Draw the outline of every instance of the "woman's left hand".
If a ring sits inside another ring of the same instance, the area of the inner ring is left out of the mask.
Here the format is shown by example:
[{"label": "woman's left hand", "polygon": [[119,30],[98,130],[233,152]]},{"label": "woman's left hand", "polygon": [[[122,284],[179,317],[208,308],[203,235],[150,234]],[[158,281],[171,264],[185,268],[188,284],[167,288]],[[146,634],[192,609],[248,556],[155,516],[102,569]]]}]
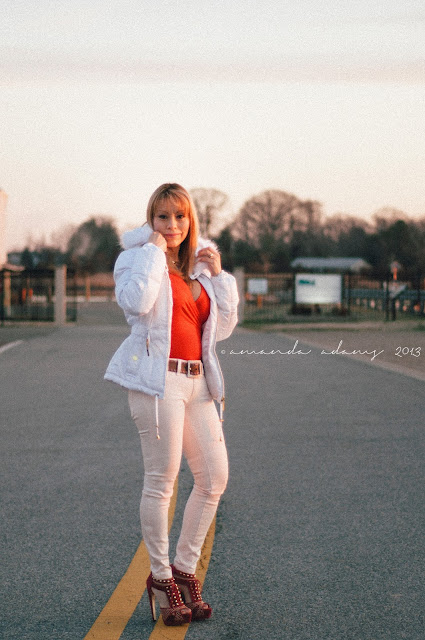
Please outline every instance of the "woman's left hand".
[{"label": "woman's left hand", "polygon": [[213,276],[217,275],[222,271],[221,265],[221,261],[220,254],[216,250],[211,247],[206,248],[202,249],[198,252],[196,259],[205,263]]}]

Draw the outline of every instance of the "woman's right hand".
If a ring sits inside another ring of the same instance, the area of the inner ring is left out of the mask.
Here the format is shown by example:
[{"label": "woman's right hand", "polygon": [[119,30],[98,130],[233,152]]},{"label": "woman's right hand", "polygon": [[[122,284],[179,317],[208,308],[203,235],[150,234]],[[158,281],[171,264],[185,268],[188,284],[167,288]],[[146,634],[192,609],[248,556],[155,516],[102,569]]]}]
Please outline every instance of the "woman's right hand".
[{"label": "woman's right hand", "polygon": [[167,243],[163,235],[159,232],[154,231],[150,236],[148,242],[153,244],[157,246],[165,252],[167,251]]}]

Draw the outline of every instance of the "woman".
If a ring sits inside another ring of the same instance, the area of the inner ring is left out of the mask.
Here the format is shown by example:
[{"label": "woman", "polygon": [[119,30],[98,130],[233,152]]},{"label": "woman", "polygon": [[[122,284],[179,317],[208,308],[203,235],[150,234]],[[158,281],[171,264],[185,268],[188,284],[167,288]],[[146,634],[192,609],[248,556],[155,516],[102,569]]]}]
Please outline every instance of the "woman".
[{"label": "woman", "polygon": [[[212,242],[198,238],[198,223],[196,213],[188,192],[178,184],[169,183],[160,186],[151,196],[147,209],[147,224],[122,236],[124,249],[115,265],[116,298],[131,326],[131,335],[124,341],[110,362],[105,377],[129,389],[130,410],[141,439],[145,475],[140,510],[142,533],[150,557],[151,573],[146,582],[152,615],[156,620],[155,599],[159,601],[164,624],[173,625],[210,618],[213,609],[202,600],[200,581],[195,577],[196,566],[206,534],[215,514],[220,497],[226,486],[228,473],[227,454],[221,426],[224,403],[224,383],[215,350],[215,341],[228,338],[236,324],[238,297],[235,278],[222,270],[219,252]],[[168,551],[168,510],[175,480],[184,453],[194,477],[194,485],[186,506],[174,561],[170,566]],[[220,419],[214,404],[215,399],[220,404]]]}]

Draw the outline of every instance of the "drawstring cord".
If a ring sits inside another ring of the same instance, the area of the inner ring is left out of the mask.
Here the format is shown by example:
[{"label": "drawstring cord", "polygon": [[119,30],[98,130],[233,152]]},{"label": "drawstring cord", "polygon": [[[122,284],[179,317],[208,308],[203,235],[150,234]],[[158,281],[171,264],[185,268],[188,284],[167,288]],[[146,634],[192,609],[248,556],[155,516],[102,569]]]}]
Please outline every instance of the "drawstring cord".
[{"label": "drawstring cord", "polygon": [[219,402],[219,411],[220,421],[223,422],[224,420],[225,399],[224,397],[223,397]]},{"label": "drawstring cord", "polygon": [[219,417],[221,424],[221,428],[220,441],[224,440],[223,439],[223,431],[222,427],[224,420],[225,401],[225,397],[222,397],[219,403]]},{"label": "drawstring cord", "polygon": [[155,409],[156,429],[156,436],[158,440],[160,439],[159,430],[159,420],[158,401],[158,394],[155,394]]}]

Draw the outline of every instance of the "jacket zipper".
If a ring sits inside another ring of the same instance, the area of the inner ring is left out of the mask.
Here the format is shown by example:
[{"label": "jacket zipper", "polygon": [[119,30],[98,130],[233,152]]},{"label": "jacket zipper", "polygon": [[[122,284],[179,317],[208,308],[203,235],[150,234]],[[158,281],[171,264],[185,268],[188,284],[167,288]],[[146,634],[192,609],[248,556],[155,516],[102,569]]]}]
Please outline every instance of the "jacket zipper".
[{"label": "jacket zipper", "polygon": [[[218,317],[215,326],[215,332],[213,345],[213,351],[216,362],[220,376],[222,385],[222,396],[220,400],[218,400],[219,404],[219,418],[221,423],[225,422],[224,421],[225,399],[225,391],[224,378],[222,373],[221,368],[216,351],[216,341],[218,322]],[[218,306],[217,308],[217,317],[218,315]],[[219,438],[222,440],[222,437]]]},{"label": "jacket zipper", "polygon": [[[217,332],[218,320],[217,320],[215,329],[214,344],[214,353],[216,360],[222,383],[222,396],[219,402],[219,418],[221,427],[220,440],[221,442],[223,439],[223,424],[224,420],[225,400],[225,393],[224,378],[222,373],[220,364],[217,356],[216,349],[216,338]],[[218,308],[217,313],[218,315]]]}]

